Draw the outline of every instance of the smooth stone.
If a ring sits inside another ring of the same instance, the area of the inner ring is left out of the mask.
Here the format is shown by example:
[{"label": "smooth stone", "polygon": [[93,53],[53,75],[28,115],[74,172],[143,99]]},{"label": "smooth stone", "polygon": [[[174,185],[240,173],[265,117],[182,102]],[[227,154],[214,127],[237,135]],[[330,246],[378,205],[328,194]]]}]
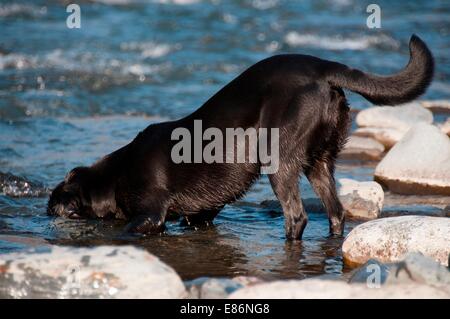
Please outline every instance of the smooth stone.
[{"label": "smooth stone", "polygon": [[434,112],[439,113],[450,113],[450,101],[448,100],[425,100],[420,102],[422,106]]},{"label": "smooth stone", "polygon": [[390,106],[385,106],[373,107],[360,111],[356,117],[356,122],[358,126],[365,127],[392,128],[405,132],[409,130],[414,125],[420,123],[426,123],[431,124],[433,121],[433,116],[432,112],[422,107],[420,103],[416,102],[413,102],[394,107]]},{"label": "smooth stone", "polygon": [[374,139],[366,137],[354,136],[352,134],[349,138],[342,151],[340,152],[339,157],[345,159],[373,160],[381,160],[385,147],[380,143]]},{"label": "smooth stone", "polygon": [[404,194],[431,194],[450,195],[450,139],[435,126],[427,124],[418,124],[409,130],[407,134],[387,153],[381,162],[377,165],[374,175],[377,182],[388,187],[393,192]]},{"label": "smooth stone", "polygon": [[355,270],[354,270],[348,282],[351,283],[364,283],[368,285],[385,285],[417,284],[431,286],[445,291],[450,294],[450,270],[434,260],[419,253],[409,253],[403,260],[398,262],[385,264],[371,258],[366,264]]},{"label": "smooth stone", "polygon": [[347,265],[354,266],[360,265],[365,263],[370,259],[376,259],[384,263],[401,261],[409,252],[418,252],[435,260],[447,266],[450,252],[450,219],[445,217],[416,216],[412,215],[409,216],[400,216],[383,218],[366,222],[355,227],[346,237],[342,245],[342,249],[344,261]]},{"label": "smooth stone", "polygon": [[359,218],[372,219],[377,218],[380,214],[383,206],[384,196],[384,192],[381,186],[377,183],[372,181],[364,182],[360,182],[349,179],[338,179],[339,184],[338,191],[339,198],[343,206],[346,215]]},{"label": "smooth stone", "polygon": [[409,283],[413,282],[417,283],[424,284],[445,290],[450,293],[450,269],[431,259],[419,253],[409,253],[403,261],[394,264],[390,266],[390,273],[386,282],[389,284]]},{"label": "smooth stone", "polygon": [[54,246],[50,252],[43,253],[23,252],[0,255],[0,298],[182,298],[186,297],[186,291],[181,279],[173,269],[146,251],[132,246],[101,246],[93,248],[82,248],[60,247]]},{"label": "smooth stone", "polygon": [[393,147],[397,142],[401,140],[405,133],[404,131],[393,128],[366,127],[361,127],[356,129],[353,133],[354,136],[367,137],[374,139],[383,145],[385,148],[387,150]]},{"label": "smooth stone", "polygon": [[388,298],[450,298],[450,294],[443,290],[425,285],[415,283],[392,285],[381,285],[377,288],[372,288],[365,284],[356,283],[352,284],[340,281],[332,280],[309,279],[303,280],[282,280],[255,285],[238,290],[229,296],[230,299],[326,299],[330,298],[335,299],[356,299],[367,298],[371,299]]}]

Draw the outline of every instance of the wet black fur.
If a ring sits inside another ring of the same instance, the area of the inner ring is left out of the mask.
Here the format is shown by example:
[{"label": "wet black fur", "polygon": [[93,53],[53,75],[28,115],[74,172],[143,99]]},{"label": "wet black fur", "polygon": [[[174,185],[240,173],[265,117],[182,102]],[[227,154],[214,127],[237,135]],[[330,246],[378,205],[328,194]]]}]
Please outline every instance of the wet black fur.
[{"label": "wet black fur", "polygon": [[242,196],[259,176],[260,164],[205,164],[174,164],[170,156],[172,147],[177,141],[171,141],[171,133],[175,128],[185,127],[192,131],[194,119],[203,120],[203,130],[209,127],[226,128],[280,128],[280,166],[277,173],[269,176],[272,187],[283,208],[286,234],[288,239],[300,239],[307,222],[307,216],[302,206],[298,185],[299,176],[304,173],[324,204],[330,220],[330,229],[333,234],[342,234],[345,216],[335,190],[334,165],[339,152],[345,142],[350,121],[348,106],[342,88],[357,92],[373,103],[394,105],[412,100],[422,94],[431,82],[434,67],[432,55],[424,43],[416,36],[412,36],[410,43],[410,61],[404,70],[395,75],[386,77],[370,75],[338,63],[327,61],[311,56],[292,54],[275,56],[256,63],[218,92],[194,113],[180,120],[150,125],[129,144],[96,162],[92,166],[75,168],[54,190],[50,197],[48,207],[49,213],[73,218],[86,217],[109,217],[132,219],[127,230],[142,233],[162,231],[169,212],[175,212],[185,216],[189,222],[211,221],[224,205],[232,202]]}]

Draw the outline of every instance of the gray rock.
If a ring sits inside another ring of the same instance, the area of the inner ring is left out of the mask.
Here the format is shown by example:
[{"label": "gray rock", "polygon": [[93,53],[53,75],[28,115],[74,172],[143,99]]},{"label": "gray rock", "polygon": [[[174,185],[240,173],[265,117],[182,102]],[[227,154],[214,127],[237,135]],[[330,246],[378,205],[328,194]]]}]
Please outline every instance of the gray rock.
[{"label": "gray rock", "polygon": [[366,182],[360,182],[349,179],[338,179],[339,184],[338,191],[339,198],[343,206],[346,215],[358,218],[371,219],[377,218],[380,214],[383,206],[384,194],[382,187],[377,183],[372,181]]},{"label": "gray rock", "polygon": [[450,139],[435,126],[427,124],[418,124],[409,130],[407,134],[391,149],[377,166],[375,170],[375,180],[385,185],[393,192],[405,194],[433,194],[450,195]]},{"label": "gray rock", "polygon": [[444,266],[430,258],[418,253],[409,253],[402,262],[383,264],[376,260],[372,259],[358,269],[354,270],[349,280],[349,283],[364,283],[368,285],[383,284],[390,286],[407,285],[424,285],[436,288],[450,294],[450,269]]},{"label": "gray rock", "polygon": [[439,262],[444,265],[447,265],[450,252],[450,219],[445,217],[415,216],[401,216],[397,217],[391,217],[374,220],[358,225],[348,234],[343,243],[342,250],[345,263],[351,266],[361,265],[373,258],[385,263],[400,261],[410,252],[419,252]]},{"label": "gray rock", "polygon": [[388,284],[410,283],[413,282],[427,285],[447,290],[450,294],[450,269],[441,265],[441,264],[419,253],[409,253],[404,260],[391,266],[391,271],[387,281]]},{"label": "gray rock", "polygon": [[146,251],[130,246],[102,246],[93,248],[53,247],[49,253],[37,253],[23,252],[0,255],[0,298],[182,298],[186,297],[185,288],[180,278],[174,270]]}]

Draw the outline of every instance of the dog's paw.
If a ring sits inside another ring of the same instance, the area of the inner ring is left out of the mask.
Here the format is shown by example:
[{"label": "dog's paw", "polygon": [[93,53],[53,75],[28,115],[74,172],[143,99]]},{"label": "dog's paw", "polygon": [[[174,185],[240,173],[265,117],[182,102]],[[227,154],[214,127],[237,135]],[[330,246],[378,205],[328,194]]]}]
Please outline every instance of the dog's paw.
[{"label": "dog's paw", "polygon": [[337,223],[335,224],[331,224],[330,227],[330,234],[334,237],[339,237],[343,236],[344,230],[344,223]]},{"label": "dog's paw", "polygon": [[159,220],[155,220],[154,218],[147,216],[138,216],[131,222],[125,228],[126,232],[131,233],[149,234],[156,233],[160,233],[164,231],[165,227],[165,225],[163,221]]},{"label": "dog's paw", "polygon": [[330,219],[330,233],[332,236],[339,237],[343,235],[344,231],[345,222],[345,218],[343,214],[342,217],[332,216]]}]

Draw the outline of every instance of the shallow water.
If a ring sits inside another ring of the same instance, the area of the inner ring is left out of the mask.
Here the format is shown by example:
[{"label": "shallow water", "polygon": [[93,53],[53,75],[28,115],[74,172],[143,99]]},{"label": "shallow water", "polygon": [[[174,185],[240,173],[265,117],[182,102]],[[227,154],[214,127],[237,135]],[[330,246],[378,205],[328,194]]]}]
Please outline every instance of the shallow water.
[{"label": "shallow water", "polygon": [[[346,272],[340,250],[342,238],[329,237],[326,215],[317,205],[306,205],[310,217],[303,241],[299,243],[284,242],[283,216],[277,206],[265,204],[275,199],[266,178],[259,181],[242,201],[225,207],[211,228],[194,229],[171,221],[165,234],[141,239],[123,237],[121,222],[71,221],[46,216],[45,211],[48,191],[73,167],[90,163],[130,141],[138,132],[152,122],[184,116],[199,106],[210,96],[247,67],[262,58],[282,52],[300,52],[338,61],[363,69],[383,74],[394,72],[406,63],[408,55],[407,42],[412,31],[418,34],[429,44],[435,55],[437,66],[435,81],[425,96],[430,99],[448,99],[450,95],[450,66],[448,54],[450,45],[450,5],[443,1],[422,1],[406,2],[378,1],[383,11],[382,30],[368,30],[365,25],[365,8],[360,1],[284,1],[270,0],[236,1],[209,1],[181,0],[165,1],[104,0],[100,1],[78,1],[82,10],[82,27],[79,31],[66,29],[64,1],[0,1],[0,254],[34,247],[45,249],[50,244],[70,245],[131,244],[145,247],[171,265],[186,279],[204,276],[256,275],[268,278],[300,278],[327,273],[341,274]],[[437,197],[409,197],[387,194],[386,215],[411,213],[445,215],[448,199]],[[371,181],[375,163],[341,163],[336,176]],[[367,108],[368,103],[354,94],[349,94],[350,104],[357,109]],[[308,202],[315,197],[308,184],[301,181],[302,195]],[[359,222],[350,220],[347,224],[346,233]],[[436,115],[435,120],[444,121],[446,115]]]}]

